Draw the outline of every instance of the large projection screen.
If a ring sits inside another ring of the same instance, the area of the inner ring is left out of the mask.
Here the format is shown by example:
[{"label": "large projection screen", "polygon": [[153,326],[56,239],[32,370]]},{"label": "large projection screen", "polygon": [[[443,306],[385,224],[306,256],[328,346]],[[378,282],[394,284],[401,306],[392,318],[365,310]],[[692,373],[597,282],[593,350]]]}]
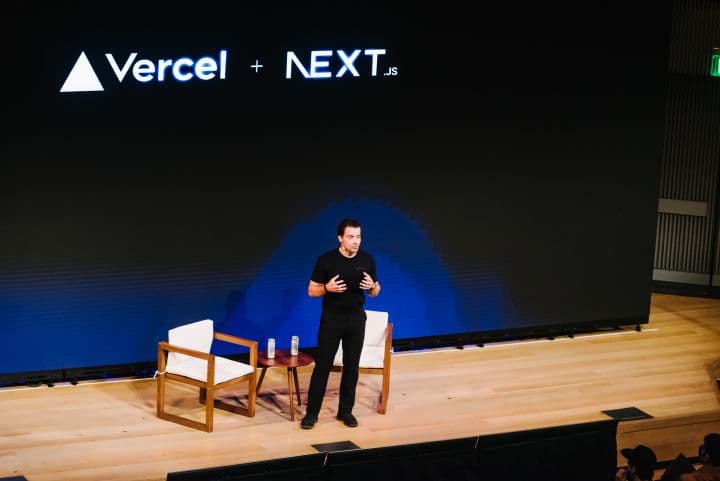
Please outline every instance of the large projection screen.
[{"label": "large projection screen", "polygon": [[445,342],[474,335],[505,336],[552,327],[648,322],[658,171],[662,151],[670,9],[658,4],[652,12],[617,11],[599,4],[583,9],[448,6],[410,12],[392,7],[335,6],[324,9],[243,6],[235,13],[208,6],[175,12],[99,12],[52,9],[51,15],[15,10],[2,37],[9,49],[3,70],[4,141],[0,147],[2,161],[0,217],[0,373],[8,373],[153,361],[157,342],[178,324],[209,318],[222,331],[288,347],[291,335],[300,335],[300,349],[315,347],[321,300],[307,297],[307,284],[316,256],[337,246],[335,228],[342,217],[356,217],[363,225],[363,248],[375,256],[383,292],[365,307],[390,312],[395,340]]}]

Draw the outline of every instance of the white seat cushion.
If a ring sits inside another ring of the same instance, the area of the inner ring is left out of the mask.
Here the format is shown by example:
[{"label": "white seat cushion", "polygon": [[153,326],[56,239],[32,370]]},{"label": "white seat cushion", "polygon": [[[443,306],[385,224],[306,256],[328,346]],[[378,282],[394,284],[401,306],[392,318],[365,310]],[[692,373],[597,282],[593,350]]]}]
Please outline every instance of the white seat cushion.
[{"label": "white seat cushion", "polygon": [[[247,364],[231,360],[223,357],[215,356],[215,377],[214,384],[218,384],[251,373],[253,370],[251,366]],[[204,382],[207,382],[207,361],[200,359],[184,356],[186,358],[176,364],[172,370],[166,369],[166,372],[180,375]]]},{"label": "white seat cushion", "polygon": [[[209,353],[212,345],[214,329],[212,320],[206,319],[172,329],[168,331],[168,344],[202,352]],[[207,382],[207,361],[205,360],[182,354],[170,352],[165,371],[169,373],[180,375],[204,382]],[[221,383],[234,378],[239,377],[254,371],[250,365],[225,358],[215,356],[215,384]]]},{"label": "white seat cushion", "polygon": [[217,384],[249,374],[253,372],[253,367],[247,364],[222,357],[216,357],[215,359],[216,363],[215,382]]},{"label": "white seat cushion", "polygon": [[[384,364],[386,330],[388,322],[388,312],[366,310],[367,317],[363,347],[361,353],[359,367],[364,368],[382,368]],[[343,352],[341,341],[333,363],[336,366],[343,366],[342,360]]]}]

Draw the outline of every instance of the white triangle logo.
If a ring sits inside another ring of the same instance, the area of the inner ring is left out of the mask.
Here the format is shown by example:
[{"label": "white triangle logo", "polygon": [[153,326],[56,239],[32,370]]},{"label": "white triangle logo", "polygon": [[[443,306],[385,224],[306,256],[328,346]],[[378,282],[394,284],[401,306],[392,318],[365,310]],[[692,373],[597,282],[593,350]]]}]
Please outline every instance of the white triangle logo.
[{"label": "white triangle logo", "polygon": [[75,64],[66,79],[60,90],[61,93],[68,92],[80,92],[105,91],[83,50],[79,56]]}]

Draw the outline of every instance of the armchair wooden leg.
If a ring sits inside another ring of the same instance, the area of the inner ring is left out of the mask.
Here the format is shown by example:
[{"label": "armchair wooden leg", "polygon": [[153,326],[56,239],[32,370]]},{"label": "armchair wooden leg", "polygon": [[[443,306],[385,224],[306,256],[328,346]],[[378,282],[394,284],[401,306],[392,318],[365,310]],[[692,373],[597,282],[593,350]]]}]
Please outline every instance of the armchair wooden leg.
[{"label": "armchair wooden leg", "polygon": [[157,415],[160,419],[164,414],[165,386],[166,353],[161,344],[158,344],[157,357],[157,363],[158,367],[156,372],[157,374],[157,389],[156,406]]},{"label": "armchair wooden leg", "polygon": [[173,422],[196,429],[208,432],[212,432],[212,415],[210,416],[209,421],[206,418],[206,423],[190,420],[177,415],[165,412],[164,407],[166,385],[167,381],[164,374],[159,374],[157,380],[157,416],[161,419]]},{"label": "armchair wooden leg", "polygon": [[206,403],[207,395],[207,390],[204,388],[200,388],[199,391],[199,400],[200,404],[204,404]]},{"label": "armchair wooden leg", "polygon": [[157,416],[161,418],[164,413],[165,387],[165,378],[164,374],[159,374],[157,378],[157,397],[156,401],[157,409]]},{"label": "armchair wooden leg", "polygon": [[382,414],[386,413],[389,394],[389,388],[390,376],[387,370],[383,375],[381,397],[378,407],[378,412]]},{"label": "armchair wooden leg", "polygon": [[208,387],[210,388],[204,389],[206,392],[205,415],[206,417],[206,432],[213,432],[213,418],[215,401],[214,399],[215,393],[213,387]]}]

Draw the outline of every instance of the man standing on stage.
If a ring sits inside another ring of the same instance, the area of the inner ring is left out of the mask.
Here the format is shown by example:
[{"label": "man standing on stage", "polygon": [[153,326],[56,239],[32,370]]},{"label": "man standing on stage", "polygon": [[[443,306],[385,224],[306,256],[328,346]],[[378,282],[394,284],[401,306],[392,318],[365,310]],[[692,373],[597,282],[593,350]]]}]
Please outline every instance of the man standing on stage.
[{"label": "man standing on stage", "polygon": [[302,429],[312,429],[317,421],[331,368],[341,340],[343,345],[343,365],[337,418],[350,428],[359,425],[352,413],[354,405],[360,358],[364,339],[366,316],[364,309],[365,292],[373,298],[379,294],[381,287],[377,279],[375,262],[371,255],[359,249],[361,241],[361,227],[359,221],[352,219],[343,219],[336,230],[340,246],[323,254],[316,261],[308,287],[308,296],[313,297],[322,297],[322,311],[318,333],[316,362],[311,378],[306,413],[301,423]]}]

